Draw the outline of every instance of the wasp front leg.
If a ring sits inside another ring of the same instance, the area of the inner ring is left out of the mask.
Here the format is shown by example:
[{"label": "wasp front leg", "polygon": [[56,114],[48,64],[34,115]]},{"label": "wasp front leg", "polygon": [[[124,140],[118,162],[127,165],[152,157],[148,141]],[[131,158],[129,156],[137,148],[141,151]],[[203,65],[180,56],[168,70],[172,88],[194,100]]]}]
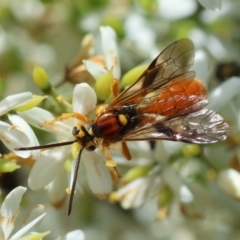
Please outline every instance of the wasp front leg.
[{"label": "wasp front leg", "polygon": [[50,121],[47,121],[40,125],[42,126],[40,127],[44,126],[51,125],[55,123],[57,121],[67,120],[67,119],[71,118],[75,118],[81,121],[82,121],[87,124],[90,122],[88,118],[78,113],[74,112],[72,113],[64,113],[60,116]]}]

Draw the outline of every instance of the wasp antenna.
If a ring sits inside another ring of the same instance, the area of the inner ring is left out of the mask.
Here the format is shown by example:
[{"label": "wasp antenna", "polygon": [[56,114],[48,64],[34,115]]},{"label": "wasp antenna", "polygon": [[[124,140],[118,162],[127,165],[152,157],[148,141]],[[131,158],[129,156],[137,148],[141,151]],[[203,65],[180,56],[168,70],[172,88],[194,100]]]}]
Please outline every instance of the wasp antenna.
[{"label": "wasp antenna", "polygon": [[68,207],[68,217],[71,214],[73,199],[75,191],[76,184],[78,173],[80,161],[82,152],[84,148],[83,146],[82,146],[77,157],[74,171],[73,181],[72,183],[70,195]]},{"label": "wasp antenna", "polygon": [[77,141],[76,139],[72,141],[70,141],[58,143],[49,144],[40,146],[25,147],[15,148],[13,149],[19,151],[34,150],[49,148],[59,147],[60,146],[69,145]]}]

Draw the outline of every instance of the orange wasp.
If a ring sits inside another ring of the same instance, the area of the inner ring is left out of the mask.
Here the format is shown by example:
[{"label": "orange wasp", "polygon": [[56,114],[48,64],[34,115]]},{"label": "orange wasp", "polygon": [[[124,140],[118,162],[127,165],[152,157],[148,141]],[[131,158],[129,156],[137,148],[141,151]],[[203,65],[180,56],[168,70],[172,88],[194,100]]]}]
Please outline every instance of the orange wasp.
[{"label": "orange wasp", "polygon": [[[149,66],[134,83],[118,95],[107,105],[101,108],[96,117],[85,126],[81,125],[74,126],[72,132],[76,140],[71,141],[40,146],[21,148],[15,150],[30,150],[54,147],[71,144],[75,142],[79,143],[81,147],[77,158],[71,191],[68,210],[68,216],[71,212],[72,204],[76,183],[81,154],[83,150],[94,151],[98,146],[102,147],[107,159],[111,160],[108,150],[111,144],[121,141],[122,145],[122,151],[127,160],[131,158],[130,154],[127,148],[126,142],[131,141],[146,140],[150,141],[157,140],[166,140],[200,144],[205,144],[214,143],[226,139],[228,125],[221,116],[210,110],[202,108],[208,104],[207,95],[207,90],[204,84],[195,78],[195,71],[190,70],[194,62],[194,47],[192,41],[188,39],[181,39],[171,44],[156,57]],[[82,116],[81,120],[85,118]]]}]

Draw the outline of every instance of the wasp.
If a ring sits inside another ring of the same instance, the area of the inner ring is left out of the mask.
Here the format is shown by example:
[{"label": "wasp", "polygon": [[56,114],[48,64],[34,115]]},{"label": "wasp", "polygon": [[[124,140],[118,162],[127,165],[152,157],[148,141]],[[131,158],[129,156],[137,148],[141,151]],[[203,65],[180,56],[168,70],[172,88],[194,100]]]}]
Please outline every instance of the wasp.
[{"label": "wasp", "polygon": [[[195,71],[191,70],[194,60],[194,46],[191,40],[187,39],[180,39],[170,45],[157,56],[139,78],[134,83],[119,94],[108,104],[103,106],[97,113],[95,119],[91,120],[86,126],[80,125],[74,126],[72,132],[76,140],[72,141],[33,147],[19,148],[16,150],[30,150],[54,147],[71,144],[77,141],[80,145],[80,150],[77,158],[73,182],[72,184],[68,209],[68,214],[71,214],[72,203],[76,184],[77,176],[81,155],[83,150],[94,151],[100,144],[108,160],[112,158],[107,151],[113,143],[122,142],[122,151],[127,160],[131,158],[126,142],[131,141],[146,140],[150,141],[161,140],[179,141],[188,143],[203,144],[215,143],[226,139],[228,127],[228,125],[220,115],[211,110],[203,108],[208,104],[207,95],[207,88],[202,82],[195,77]],[[79,114],[74,115],[84,121],[84,117]]]}]

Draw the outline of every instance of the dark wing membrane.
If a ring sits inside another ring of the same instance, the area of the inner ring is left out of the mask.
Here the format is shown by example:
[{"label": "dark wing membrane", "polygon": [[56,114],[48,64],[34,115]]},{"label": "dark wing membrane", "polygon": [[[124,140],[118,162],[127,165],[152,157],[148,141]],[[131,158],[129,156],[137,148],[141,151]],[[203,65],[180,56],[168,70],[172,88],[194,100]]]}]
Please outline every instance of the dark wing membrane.
[{"label": "dark wing membrane", "polygon": [[110,107],[115,106],[120,106],[126,104],[137,104],[148,94],[158,90],[174,78],[182,75],[188,72],[192,79],[196,76],[194,71],[189,72],[189,70],[192,66],[194,62],[194,47],[192,41],[188,39],[182,39],[173,43],[160,53],[160,55],[150,64],[148,68],[139,78],[136,82],[117,96],[109,105]]},{"label": "dark wing membrane", "polygon": [[214,143],[226,139],[227,131],[229,127],[222,117],[211,110],[206,109],[202,109],[198,111],[181,117],[168,120],[160,119],[152,123],[147,123],[141,127],[137,127],[132,131],[128,132],[123,138],[122,141],[150,140],[156,140],[160,139],[162,140],[179,141],[184,142],[201,144]]}]

